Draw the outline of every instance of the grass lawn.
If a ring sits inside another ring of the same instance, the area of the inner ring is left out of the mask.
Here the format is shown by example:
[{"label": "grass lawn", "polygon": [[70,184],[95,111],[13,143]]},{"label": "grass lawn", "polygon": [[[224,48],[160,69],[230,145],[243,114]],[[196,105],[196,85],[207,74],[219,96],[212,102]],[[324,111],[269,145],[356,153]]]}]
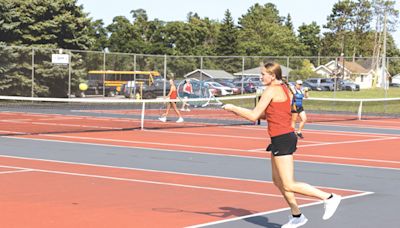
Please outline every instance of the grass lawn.
[{"label": "grass lawn", "polygon": [[[385,90],[378,88],[374,88],[376,89],[363,89],[359,91],[338,91],[334,92],[330,91],[310,91],[309,95],[310,97],[321,98],[350,98],[357,99],[378,98],[385,98],[385,94]],[[391,98],[400,98],[400,88],[396,87],[390,87],[386,92],[387,92],[387,96],[386,97]]]}]

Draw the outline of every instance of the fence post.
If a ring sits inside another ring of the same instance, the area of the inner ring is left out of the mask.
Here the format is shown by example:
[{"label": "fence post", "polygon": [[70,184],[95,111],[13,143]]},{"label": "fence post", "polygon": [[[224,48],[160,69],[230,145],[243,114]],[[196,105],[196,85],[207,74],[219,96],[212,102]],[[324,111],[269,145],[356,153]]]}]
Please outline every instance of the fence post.
[{"label": "fence post", "polygon": [[73,52],[69,51],[68,71],[68,98],[71,98],[71,74],[72,66],[71,68],[72,53]]},{"label": "fence post", "polygon": [[202,73],[203,67],[203,56],[201,56],[200,59],[200,81],[204,80],[203,79]]},{"label": "fence post", "polygon": [[[290,66],[290,58],[288,55],[287,60],[287,67],[289,70]],[[287,77],[287,82],[289,82],[289,71]]]},{"label": "fence post", "polygon": [[35,51],[33,47],[32,49],[32,64],[31,79],[31,97],[34,97],[34,69],[35,69],[34,67]]},{"label": "fence post", "polygon": [[166,89],[167,77],[166,79],[167,71],[167,56],[165,53],[164,58],[164,81],[163,94],[164,98],[166,95]]},{"label": "fence post", "polygon": [[242,80],[241,86],[241,92],[242,96],[244,93],[243,89],[244,91],[244,86],[243,82],[242,78],[243,80],[244,74],[244,72],[245,68],[244,70],[245,64],[245,58],[243,55],[242,60],[242,69],[241,82]]},{"label": "fence post", "polygon": [[103,86],[102,84],[103,91],[102,94],[103,92],[103,97],[105,97],[105,79],[106,63],[106,53],[103,49],[103,83],[102,81]]}]

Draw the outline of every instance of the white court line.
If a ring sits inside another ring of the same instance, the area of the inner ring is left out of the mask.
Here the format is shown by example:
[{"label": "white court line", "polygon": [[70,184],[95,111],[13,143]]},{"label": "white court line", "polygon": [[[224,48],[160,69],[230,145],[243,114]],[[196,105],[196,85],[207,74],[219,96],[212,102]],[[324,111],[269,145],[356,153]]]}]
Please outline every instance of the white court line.
[{"label": "white court line", "polygon": [[[186,228],[197,228],[209,226],[214,225],[231,222],[245,219],[254,217],[263,216],[288,210],[291,208],[283,208],[281,209],[274,210],[270,211],[267,211],[249,215],[222,220],[201,224],[194,225],[185,227]],[[342,197],[342,199],[347,199],[364,196],[374,194],[374,192],[366,192],[358,194],[349,196]],[[298,206],[301,208],[308,207],[324,203],[321,201],[318,202],[311,203],[307,204],[305,204]]]},{"label": "white court line", "polygon": [[[396,134],[373,133],[365,132],[347,131],[349,130],[344,131],[334,130],[319,130],[307,129],[303,129],[303,132],[307,132],[311,133],[329,135],[336,135],[351,136],[355,134],[358,136],[367,137],[381,137],[392,136]],[[258,127],[254,126],[255,127],[242,126],[244,127],[226,126],[221,126],[224,128],[238,129],[243,130],[243,129],[248,130],[261,131],[265,131],[266,133],[266,128],[262,126]],[[309,123],[310,126],[314,123]],[[320,124],[316,124],[314,125],[318,125]]]},{"label": "white court line", "polygon": [[[241,191],[232,189],[220,188],[207,187],[195,185],[177,184],[166,182],[154,181],[142,180],[138,179],[124,178],[108,176],[88,174],[72,172],[68,172],[52,170],[38,169],[22,167],[8,166],[0,166],[1,167],[13,168],[18,169],[28,169],[32,171],[37,172],[55,174],[74,176],[93,178],[104,179],[116,181],[120,181],[133,182],[147,184],[159,185],[176,187],[187,188],[206,190],[225,192],[234,193],[263,196],[276,197],[282,198],[282,195],[278,194],[270,194],[257,192],[245,191]],[[314,199],[300,197],[295,198],[307,201],[317,201]]]},{"label": "white court line", "polygon": [[[359,121],[366,122],[370,122],[385,123],[394,123],[398,124],[400,122],[400,118],[399,117],[397,121],[381,120],[371,120],[369,119],[365,120],[361,120]],[[391,118],[390,120],[392,120]]]},{"label": "white court line", "polygon": [[172,134],[192,135],[201,136],[219,137],[232,138],[253,139],[258,140],[264,140],[262,141],[269,140],[265,137],[253,137],[243,136],[229,135],[213,134],[205,133],[187,132],[182,132],[163,130],[146,130],[146,129],[143,131],[153,132],[157,133],[158,132]]},{"label": "white court line", "polygon": [[317,123],[308,123],[311,124],[316,125],[329,126],[333,126],[350,127],[355,127],[367,129],[377,129],[394,130],[400,130],[400,128],[399,127],[395,128],[393,128],[386,126],[377,126],[379,125],[373,126],[369,125],[353,124],[342,124],[328,123],[330,124],[323,123],[325,124]]},{"label": "white court line", "polygon": [[[396,139],[400,139],[400,137],[387,137],[385,138],[370,139],[360,140],[354,140],[348,141],[334,142],[318,143],[314,144],[300,145],[296,147],[298,148],[308,147],[319,146],[332,145],[347,144],[358,143],[375,141],[379,141]],[[257,148],[259,149],[256,149],[248,150],[254,152],[265,150],[265,148]]]},{"label": "white court line", "polygon": [[[31,169],[23,169],[21,170],[7,171],[0,172],[0,176],[2,174],[11,174],[15,173],[30,172],[34,170]],[[2,166],[0,165],[0,167],[4,167]]]},{"label": "white court line", "polygon": [[330,156],[316,155],[298,154],[296,154],[296,156],[303,157],[310,157],[327,158],[332,159],[347,160],[364,161],[371,162],[388,163],[396,164],[400,164],[400,161],[382,160],[372,159],[368,159],[356,158],[356,159],[348,157],[334,157]]},{"label": "white court line", "polygon": [[[141,141],[125,140],[103,139],[88,137],[74,136],[52,135],[44,135],[46,136],[56,138],[60,138],[83,139],[87,139],[96,141],[115,142],[119,142],[137,144],[164,145],[162,146],[175,146],[187,148],[202,149],[222,150],[225,151],[248,152],[265,154],[265,148],[261,149],[249,150],[243,150],[231,148],[212,147],[198,146],[192,146],[176,144],[162,143],[145,142]],[[304,156],[325,158],[334,159],[345,160],[362,161],[399,164],[400,162],[369,159],[356,158],[346,157],[328,156],[318,155],[313,155],[299,154],[298,156]],[[364,140],[358,140],[341,142],[329,143],[314,144],[299,146],[298,147],[322,146],[329,145],[334,145],[354,143],[358,143],[374,141],[378,141],[395,139],[399,139],[399,137],[389,137],[387,138],[383,138]],[[60,140],[48,140],[51,141],[58,141],[65,142]],[[146,149],[153,149],[151,148],[143,147]],[[155,149],[161,149],[159,148],[152,148]],[[14,136],[9,138],[15,138]],[[141,146],[140,149],[144,149]]]},{"label": "white court line", "polygon": [[[142,147],[134,146],[112,145],[98,143],[78,142],[67,141],[61,140],[51,139],[29,138],[14,137],[10,136],[6,136],[3,138],[9,138],[19,140],[45,141],[46,142],[57,142],[71,144],[78,144],[94,146],[106,147],[127,148],[145,150],[153,150],[167,152],[183,153],[188,154],[199,155],[203,155],[223,157],[229,157],[249,159],[266,160],[270,160],[270,158],[239,155],[223,154],[214,153],[206,152],[192,151],[172,149],[158,148]],[[328,164],[333,165],[343,166],[350,167],[356,167],[373,169],[377,169],[400,170],[400,168],[396,168],[381,166],[370,166],[364,165],[348,164],[338,163],[330,161]],[[309,163],[316,164],[327,165],[327,163],[325,162],[310,161],[296,160],[296,162],[301,163]],[[260,153],[264,154],[267,152],[253,152],[256,153]],[[359,160],[355,158],[351,160]],[[8,157],[4,155],[0,155],[1,156]],[[309,156],[315,156],[314,154]],[[19,156],[15,158],[20,158]],[[335,158],[334,156],[330,158]],[[251,151],[246,151],[249,152]]]},{"label": "white court line", "polygon": [[298,147],[306,147],[319,146],[330,145],[347,144],[355,143],[366,142],[377,141],[388,140],[395,139],[399,139],[400,137],[389,137],[385,138],[371,139],[359,140],[355,140],[339,142],[330,142],[315,144],[301,145]]},{"label": "white court line", "polygon": [[[149,169],[137,168],[127,167],[115,166],[95,164],[88,163],[72,162],[45,159],[33,158],[20,157],[16,156],[0,155],[0,157],[16,159],[25,160],[32,161],[30,160],[37,161],[55,163],[74,165],[86,166],[100,168],[107,168],[124,170],[133,171],[140,171],[156,173],[169,174],[187,176],[191,177],[214,178],[212,179],[229,180],[240,181],[267,184],[273,184],[273,181],[267,181],[252,179],[235,178],[231,177],[225,177],[210,175],[197,174],[177,172],[173,171],[169,171]],[[320,186],[315,186],[313,187],[328,189],[333,189],[341,191],[346,191],[357,192],[361,193],[366,191],[359,190],[330,187]],[[0,165],[0,167],[7,168],[11,168],[11,166]]]},{"label": "white court line", "polygon": [[[41,135],[49,137],[60,138],[81,139],[87,139],[96,141],[113,142],[118,142],[136,144],[158,145],[165,146],[173,146],[186,148],[205,149],[220,150],[227,151],[248,152],[250,152],[248,150],[231,148],[214,147],[202,146],[194,146],[178,144],[168,143],[147,142],[145,141],[125,140],[111,139],[95,138],[89,137],[75,136],[57,135],[41,134]],[[253,152],[256,153],[261,153],[259,152]]]}]

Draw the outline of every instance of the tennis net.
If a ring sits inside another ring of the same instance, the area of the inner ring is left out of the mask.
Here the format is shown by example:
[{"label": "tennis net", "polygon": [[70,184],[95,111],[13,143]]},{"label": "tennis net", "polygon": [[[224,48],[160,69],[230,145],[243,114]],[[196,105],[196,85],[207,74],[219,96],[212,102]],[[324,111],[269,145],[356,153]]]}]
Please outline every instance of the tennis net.
[{"label": "tennis net", "polygon": [[169,102],[175,102],[179,110],[182,106],[182,101],[178,99],[174,100],[157,99],[141,100],[94,98],[48,98],[28,97],[0,96],[0,136],[11,135],[23,135],[69,133],[107,131],[116,131],[144,129],[182,128],[215,126],[226,125],[245,125],[254,124],[221,108],[223,103],[231,103],[243,107],[254,108],[256,104],[256,96],[235,96],[206,99],[185,99],[190,105],[190,111],[179,111],[184,119],[184,123],[175,123],[178,117],[172,108],[169,113],[168,118],[166,122],[162,122],[158,119],[165,111]]}]

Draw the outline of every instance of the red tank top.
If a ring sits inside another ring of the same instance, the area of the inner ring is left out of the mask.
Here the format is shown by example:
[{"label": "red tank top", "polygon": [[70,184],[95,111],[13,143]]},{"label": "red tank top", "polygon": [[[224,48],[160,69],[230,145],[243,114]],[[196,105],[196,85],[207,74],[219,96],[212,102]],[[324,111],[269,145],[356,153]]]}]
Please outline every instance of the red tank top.
[{"label": "red tank top", "polygon": [[177,97],[177,91],[175,90],[174,89],[171,93],[169,98],[172,99],[176,99]]},{"label": "red tank top", "polygon": [[286,101],[280,102],[270,102],[265,111],[266,117],[268,124],[268,134],[272,137],[289,133],[294,131],[291,125],[291,103],[288,89],[285,85],[281,85],[281,89],[282,88],[287,98]]}]

